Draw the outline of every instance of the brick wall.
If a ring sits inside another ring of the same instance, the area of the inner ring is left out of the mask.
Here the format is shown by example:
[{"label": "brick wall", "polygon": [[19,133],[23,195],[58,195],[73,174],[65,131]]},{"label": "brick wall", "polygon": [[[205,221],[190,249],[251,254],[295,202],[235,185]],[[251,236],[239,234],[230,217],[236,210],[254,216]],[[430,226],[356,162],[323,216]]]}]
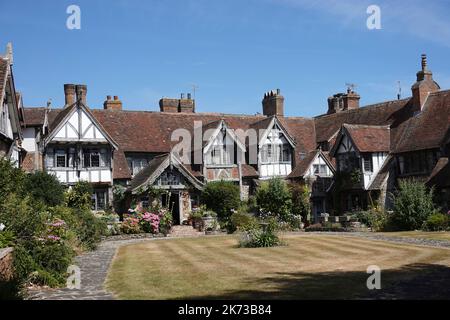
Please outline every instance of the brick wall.
[{"label": "brick wall", "polygon": [[13,258],[12,252],[13,254],[13,249],[11,248],[6,248],[4,249],[0,249],[0,281],[7,281],[12,279],[13,275],[13,266],[12,262]]}]

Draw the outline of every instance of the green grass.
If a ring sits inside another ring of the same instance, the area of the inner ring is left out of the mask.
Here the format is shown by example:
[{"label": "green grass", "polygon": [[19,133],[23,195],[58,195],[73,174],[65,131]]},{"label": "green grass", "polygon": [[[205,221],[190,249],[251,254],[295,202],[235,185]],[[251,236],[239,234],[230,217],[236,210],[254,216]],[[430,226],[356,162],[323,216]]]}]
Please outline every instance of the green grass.
[{"label": "green grass", "polygon": [[111,266],[106,285],[107,289],[112,292],[120,299],[317,299],[350,299],[360,297],[370,297],[374,293],[367,290],[366,281],[369,276],[366,272],[368,265],[377,265],[381,267],[383,288],[390,288],[398,281],[406,281],[428,273],[438,274],[450,270],[450,250],[446,249],[415,246],[358,238],[327,235],[306,235],[287,235],[282,239],[288,245],[274,248],[246,249],[237,247],[238,239],[234,236],[206,237],[191,239],[166,239],[141,243],[120,248]]}]

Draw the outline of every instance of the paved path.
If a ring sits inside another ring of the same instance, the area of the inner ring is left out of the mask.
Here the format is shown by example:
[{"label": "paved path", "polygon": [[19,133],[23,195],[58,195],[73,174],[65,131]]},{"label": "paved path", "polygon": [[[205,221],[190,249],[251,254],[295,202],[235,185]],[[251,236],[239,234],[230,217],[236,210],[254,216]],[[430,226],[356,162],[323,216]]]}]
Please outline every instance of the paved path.
[{"label": "paved path", "polygon": [[75,264],[80,267],[81,275],[81,290],[64,288],[60,289],[29,290],[29,295],[27,299],[32,300],[111,300],[115,298],[112,295],[104,290],[104,284],[110,264],[118,247],[129,244],[145,241],[151,241],[155,239],[130,239],[132,240],[109,241],[105,241],[100,244],[97,250],[85,253],[77,257]]}]

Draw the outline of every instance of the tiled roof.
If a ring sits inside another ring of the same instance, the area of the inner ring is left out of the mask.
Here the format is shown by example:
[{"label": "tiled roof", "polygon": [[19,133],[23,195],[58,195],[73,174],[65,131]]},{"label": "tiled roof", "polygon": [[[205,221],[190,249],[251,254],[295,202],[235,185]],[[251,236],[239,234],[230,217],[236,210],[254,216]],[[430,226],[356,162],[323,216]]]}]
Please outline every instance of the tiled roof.
[{"label": "tiled roof", "polygon": [[0,101],[3,101],[4,94],[5,92],[6,84],[8,76],[8,64],[9,64],[8,60],[4,59],[5,58],[0,57]]},{"label": "tiled roof", "polygon": [[378,126],[358,125],[354,125],[344,124],[343,126],[347,131],[359,152],[388,152],[390,149],[390,130],[389,126]]},{"label": "tiled roof", "polygon": [[318,151],[314,151],[307,154],[306,157],[299,161],[293,171],[289,174],[288,178],[301,178],[303,177],[318,153],[320,152]]},{"label": "tiled roof", "polygon": [[363,107],[356,109],[328,115],[323,115],[315,118],[315,123],[316,141],[318,142],[329,141],[336,132],[341,128],[343,124],[377,125],[387,125],[394,124],[399,117],[399,111],[408,104],[410,98],[408,99],[390,101],[378,104]]},{"label": "tiled roof", "polygon": [[167,160],[170,155],[168,154],[163,154],[165,155],[157,156],[151,160],[147,166],[137,174],[136,174],[132,180],[130,185],[131,189],[134,189],[142,185],[152,174],[155,170],[159,168],[163,162]]},{"label": "tiled roof", "polygon": [[430,94],[421,112],[407,120],[399,126],[396,143],[392,151],[396,153],[400,153],[427,149],[438,148],[443,145],[450,129],[450,90],[448,91],[442,91]]}]

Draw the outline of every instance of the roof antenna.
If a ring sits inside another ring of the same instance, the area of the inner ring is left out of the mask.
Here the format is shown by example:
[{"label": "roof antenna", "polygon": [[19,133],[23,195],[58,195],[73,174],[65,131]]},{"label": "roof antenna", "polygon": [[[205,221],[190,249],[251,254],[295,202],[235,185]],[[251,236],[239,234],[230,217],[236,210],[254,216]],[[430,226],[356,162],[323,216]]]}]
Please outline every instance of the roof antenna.
[{"label": "roof antenna", "polygon": [[196,90],[199,89],[199,86],[195,84],[191,84],[191,85],[193,92],[193,97],[194,101],[196,97]]},{"label": "roof antenna", "polygon": [[401,98],[402,89],[401,86],[401,82],[399,81],[397,81],[398,87],[397,99],[400,100]]},{"label": "roof antenna", "polygon": [[354,93],[354,91],[357,86],[356,84],[351,83],[347,83],[345,84],[347,87],[347,93]]}]

